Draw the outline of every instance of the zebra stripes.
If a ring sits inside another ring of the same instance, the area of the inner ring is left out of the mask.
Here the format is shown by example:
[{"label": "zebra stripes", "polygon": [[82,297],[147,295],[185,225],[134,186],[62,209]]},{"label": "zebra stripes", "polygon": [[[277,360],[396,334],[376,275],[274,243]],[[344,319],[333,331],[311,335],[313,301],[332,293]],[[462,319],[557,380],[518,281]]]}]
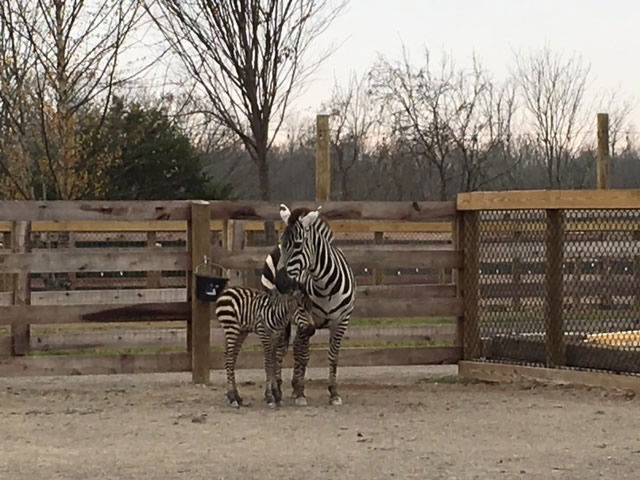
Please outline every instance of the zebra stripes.
[{"label": "zebra stripes", "polygon": [[224,290],[217,301],[215,311],[225,335],[225,366],[227,378],[227,397],[230,405],[237,408],[243,403],[238,393],[235,377],[235,364],[242,345],[248,334],[252,332],[258,335],[263,346],[266,378],[265,399],[269,406],[274,407],[281,403],[281,364],[290,340],[286,337],[290,331],[289,326],[292,321],[298,324],[307,324],[311,322],[308,302],[303,294],[297,291],[287,294],[281,294],[276,291],[266,292],[246,287],[231,287]]},{"label": "zebra stripes", "polygon": [[304,392],[304,379],[309,357],[309,341],[317,328],[330,328],[329,353],[329,391],[331,404],[338,405],[343,402],[338,394],[336,380],[339,351],[342,339],[346,331],[355,301],[355,282],[353,273],[341,250],[333,245],[334,235],[327,222],[319,216],[319,212],[306,209],[296,209],[291,213],[286,205],[281,205],[281,216],[286,225],[281,237],[277,256],[272,253],[266,260],[262,281],[264,287],[273,285],[280,290],[278,279],[284,272],[291,282],[300,286],[311,302],[312,322],[296,322],[296,335],[293,346],[294,362],[294,372],[292,382],[296,404],[306,404]]}]

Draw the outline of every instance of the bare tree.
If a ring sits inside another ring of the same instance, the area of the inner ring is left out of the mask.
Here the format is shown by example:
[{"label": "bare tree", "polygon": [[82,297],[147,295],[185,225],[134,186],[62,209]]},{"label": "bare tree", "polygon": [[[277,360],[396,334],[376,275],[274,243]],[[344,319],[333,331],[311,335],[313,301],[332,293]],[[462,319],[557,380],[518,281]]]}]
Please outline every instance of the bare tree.
[{"label": "bare tree", "polygon": [[[31,198],[52,196],[61,199],[77,198],[86,187],[90,170],[86,168],[79,145],[83,134],[81,116],[99,103],[104,117],[115,85],[119,57],[129,34],[139,18],[139,8],[136,0],[111,0],[88,2],[84,0],[13,0],[0,5],[0,24],[22,47],[12,49],[15,59],[8,60],[15,65],[28,65],[28,75],[15,85],[21,88],[21,101],[37,112],[37,130],[31,133],[35,146],[28,152],[23,144],[23,153],[27,156],[32,176],[40,178],[41,191],[21,189],[21,196]],[[21,169],[7,172],[17,186],[20,181]],[[3,89],[2,98],[4,103],[8,103],[11,89]],[[20,131],[21,119],[13,118],[12,123],[15,130]],[[96,131],[102,125],[98,121]],[[24,88],[26,80],[29,88]]]},{"label": "bare tree", "polygon": [[174,0],[144,0],[144,6],[207,100],[203,110],[236,134],[241,140],[257,167],[261,200],[268,200],[270,196],[268,153],[281,126],[291,97],[318,64],[318,60],[305,64],[306,55],[311,45],[339,13],[344,3],[332,6],[329,0],[198,0],[188,2]]},{"label": "bare tree", "polygon": [[[513,86],[507,84],[503,86],[497,84],[486,75],[478,61],[474,59],[472,68],[466,69],[456,67],[452,60],[445,56],[438,67],[432,65],[430,53],[426,50],[424,63],[419,67],[414,67],[406,55],[403,62],[394,64],[382,59],[375,66],[371,73],[372,87],[379,101],[383,103],[392,121],[391,128],[392,136],[404,136],[407,141],[399,143],[411,149],[424,186],[429,189],[435,184],[438,190],[438,198],[444,200],[457,191],[475,190],[491,182],[510,168],[509,146],[512,138],[512,123],[516,105]],[[424,196],[429,198],[429,191],[424,191]],[[455,179],[459,179],[459,184],[454,186]]]},{"label": "bare tree", "polygon": [[520,86],[524,104],[530,116],[530,123],[543,153],[543,158],[547,171],[548,188],[562,188],[563,178],[583,139],[581,136],[586,125],[585,96],[589,74],[589,67],[578,57],[565,57],[551,51],[548,47],[525,55],[521,54],[516,56],[516,66],[515,77]]},{"label": "bare tree", "polygon": [[33,114],[33,84],[34,54],[30,45],[14,27],[19,21],[14,12],[7,3],[0,3],[0,161],[1,195],[6,198],[34,198],[34,181],[40,166],[28,153],[34,143],[30,135],[32,128],[37,125],[37,120]]},{"label": "bare tree", "polygon": [[435,168],[438,181],[439,199],[445,199],[453,173],[451,156],[453,147],[450,135],[448,106],[443,98],[450,93],[454,70],[454,66],[448,58],[444,58],[439,69],[433,69],[430,52],[426,49],[423,67],[415,68],[411,63],[406,52],[402,62],[393,63],[383,58],[376,63],[370,73],[371,87],[377,101],[382,103],[391,120],[390,128],[392,136],[406,137],[409,141],[399,143],[412,149],[413,157],[426,190],[423,195],[429,199],[429,186],[431,182],[432,172]]},{"label": "bare tree", "polygon": [[336,83],[331,99],[324,109],[331,113],[331,142],[335,155],[334,157],[339,179],[341,200],[352,200],[352,190],[350,186],[350,173],[365,152],[371,135],[379,122],[379,108],[374,103],[368,90],[367,76],[359,79],[352,74],[345,88]]}]

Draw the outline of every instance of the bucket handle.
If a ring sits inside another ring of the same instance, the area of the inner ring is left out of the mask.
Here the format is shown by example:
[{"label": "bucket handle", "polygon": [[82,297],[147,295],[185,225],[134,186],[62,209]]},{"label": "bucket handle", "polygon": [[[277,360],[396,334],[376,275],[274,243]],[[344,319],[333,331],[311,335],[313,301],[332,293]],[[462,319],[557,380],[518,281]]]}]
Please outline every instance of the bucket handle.
[{"label": "bucket handle", "polygon": [[209,262],[209,258],[206,254],[203,258],[203,262],[201,264],[197,265],[193,273],[198,275],[200,267],[204,266],[207,267],[211,267],[211,266],[220,268],[220,269],[224,270],[224,268],[221,264],[213,263]]}]

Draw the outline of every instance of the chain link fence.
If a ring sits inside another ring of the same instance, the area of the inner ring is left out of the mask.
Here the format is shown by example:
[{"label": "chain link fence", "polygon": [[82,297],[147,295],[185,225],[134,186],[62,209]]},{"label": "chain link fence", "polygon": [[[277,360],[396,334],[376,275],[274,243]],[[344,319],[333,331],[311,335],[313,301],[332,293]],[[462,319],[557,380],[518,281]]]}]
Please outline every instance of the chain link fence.
[{"label": "chain link fence", "polygon": [[[464,220],[466,307],[470,324],[466,333],[467,356],[471,358],[541,366],[564,367],[640,374],[640,210],[496,210],[465,213]],[[468,295],[473,288],[477,288],[477,294]]]}]

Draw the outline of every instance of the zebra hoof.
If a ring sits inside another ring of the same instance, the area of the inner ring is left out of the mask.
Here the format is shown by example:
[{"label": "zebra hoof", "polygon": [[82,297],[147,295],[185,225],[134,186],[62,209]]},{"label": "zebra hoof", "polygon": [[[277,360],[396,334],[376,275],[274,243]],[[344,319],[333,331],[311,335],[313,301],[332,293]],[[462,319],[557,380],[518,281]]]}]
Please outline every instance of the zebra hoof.
[{"label": "zebra hoof", "polygon": [[274,409],[279,406],[278,405],[276,402],[267,402],[267,406],[272,409]]},{"label": "zebra hoof", "polygon": [[306,397],[302,396],[301,397],[297,397],[295,400],[295,404],[298,406],[306,406],[308,405]]},{"label": "zebra hoof", "polygon": [[335,406],[339,406],[343,404],[342,400],[340,396],[333,396],[335,397],[331,397],[330,402],[331,405]]},{"label": "zebra hoof", "polygon": [[232,400],[234,401],[230,401],[229,405],[233,408],[238,408],[240,407],[240,403],[236,400]]}]

